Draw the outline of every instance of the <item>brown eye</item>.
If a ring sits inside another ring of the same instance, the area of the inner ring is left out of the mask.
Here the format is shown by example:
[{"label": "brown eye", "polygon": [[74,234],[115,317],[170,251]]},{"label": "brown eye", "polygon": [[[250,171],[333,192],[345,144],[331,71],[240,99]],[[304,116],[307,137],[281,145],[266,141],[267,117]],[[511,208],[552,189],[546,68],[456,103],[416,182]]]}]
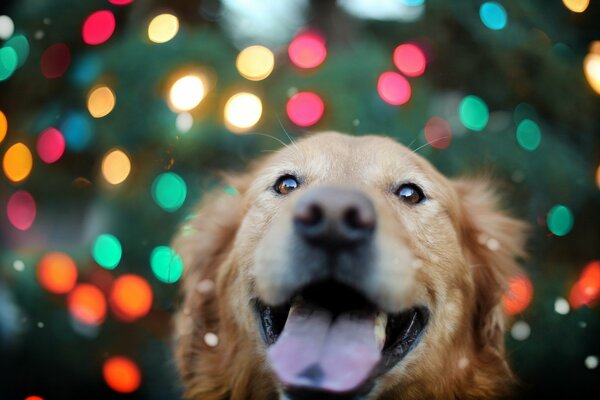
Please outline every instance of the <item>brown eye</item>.
[{"label": "brown eye", "polygon": [[281,176],[277,181],[274,186],[274,190],[279,194],[286,195],[296,189],[299,185],[298,180],[294,176],[290,175]]},{"label": "brown eye", "polygon": [[402,184],[396,192],[396,195],[405,202],[412,205],[420,203],[425,200],[425,196],[423,192],[420,187],[416,185],[411,183]]}]

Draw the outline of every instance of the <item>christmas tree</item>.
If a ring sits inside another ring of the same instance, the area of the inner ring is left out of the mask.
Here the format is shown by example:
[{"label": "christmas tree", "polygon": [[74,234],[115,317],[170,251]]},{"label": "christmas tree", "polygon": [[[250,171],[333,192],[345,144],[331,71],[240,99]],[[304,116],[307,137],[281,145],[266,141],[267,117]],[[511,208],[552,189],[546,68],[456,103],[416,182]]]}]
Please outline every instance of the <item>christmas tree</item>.
[{"label": "christmas tree", "polygon": [[511,363],[521,383],[521,397],[599,395],[597,366],[600,355],[600,314],[595,306],[600,293],[600,23],[600,4],[584,0],[540,1],[342,0],[338,1],[132,0],[4,1],[0,7],[0,153],[4,173],[0,180],[0,398],[19,399],[37,395],[44,399],[109,398],[172,399],[180,395],[170,351],[170,318],[177,304],[177,284],[184,265],[168,244],[178,225],[192,215],[196,203],[219,183],[218,171],[242,169],[251,160],[317,130],[337,130],[356,135],[386,134],[415,149],[448,176],[488,173],[497,181],[510,211],[532,225],[524,276],[514,277],[503,306],[513,316],[507,339]]}]

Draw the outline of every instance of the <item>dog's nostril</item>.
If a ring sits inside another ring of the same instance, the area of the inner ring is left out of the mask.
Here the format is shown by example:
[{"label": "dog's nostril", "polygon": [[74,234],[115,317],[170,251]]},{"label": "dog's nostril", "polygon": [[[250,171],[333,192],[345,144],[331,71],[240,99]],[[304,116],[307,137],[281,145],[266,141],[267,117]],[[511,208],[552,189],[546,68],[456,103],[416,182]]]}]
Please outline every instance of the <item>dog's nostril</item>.
[{"label": "dog's nostril", "polygon": [[323,219],[323,212],[321,208],[318,204],[313,203],[306,206],[299,210],[295,213],[294,218],[296,222],[306,226],[314,226],[319,224]]},{"label": "dog's nostril", "polygon": [[354,230],[368,230],[374,227],[374,220],[371,216],[367,215],[368,213],[356,207],[351,207],[344,213],[343,220],[347,227]]}]

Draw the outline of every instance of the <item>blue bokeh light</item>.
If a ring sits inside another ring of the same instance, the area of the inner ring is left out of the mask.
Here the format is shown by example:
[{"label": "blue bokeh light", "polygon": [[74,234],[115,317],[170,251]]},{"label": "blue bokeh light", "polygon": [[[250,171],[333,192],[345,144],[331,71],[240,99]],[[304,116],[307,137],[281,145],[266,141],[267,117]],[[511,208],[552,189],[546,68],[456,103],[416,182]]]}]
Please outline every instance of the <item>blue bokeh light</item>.
[{"label": "blue bokeh light", "polygon": [[504,7],[500,4],[496,2],[485,2],[480,8],[480,17],[484,25],[490,29],[495,30],[501,30],[506,26],[507,22],[507,13]]}]

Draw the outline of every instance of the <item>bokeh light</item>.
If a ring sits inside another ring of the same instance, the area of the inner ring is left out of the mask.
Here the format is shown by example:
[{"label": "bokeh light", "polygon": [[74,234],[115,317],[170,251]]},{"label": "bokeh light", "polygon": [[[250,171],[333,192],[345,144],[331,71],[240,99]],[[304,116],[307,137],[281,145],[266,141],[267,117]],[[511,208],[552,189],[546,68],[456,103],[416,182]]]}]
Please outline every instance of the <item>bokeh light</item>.
[{"label": "bokeh light", "polygon": [[181,207],[185,200],[187,195],[187,188],[184,180],[178,175],[172,172],[168,172],[159,175],[154,181],[152,185],[152,195],[155,202],[163,209],[170,212],[176,211]]},{"label": "bokeh light", "polygon": [[490,29],[495,30],[501,30],[506,26],[507,22],[507,13],[504,7],[500,3],[494,2],[486,2],[481,5],[479,13],[482,21],[485,26]]},{"label": "bokeh light", "polygon": [[179,29],[179,22],[178,18],[174,15],[170,14],[160,14],[153,18],[149,24],[148,29],[148,37],[152,42],[157,43],[164,43],[169,41],[174,38],[177,33]]},{"label": "bokeh light", "polygon": [[159,246],[154,248],[151,254],[150,259],[151,268],[155,276],[161,281],[165,283],[173,283],[179,280],[183,272],[183,262],[179,255],[172,249],[166,246]]},{"label": "bokeh light", "polygon": [[12,194],[8,200],[6,208],[7,216],[10,223],[16,228],[22,231],[28,230],[32,225],[36,216],[36,204],[33,197],[28,191],[21,190]]},{"label": "bokeh light", "polygon": [[57,43],[47,48],[43,53],[40,60],[40,64],[42,73],[46,78],[51,79],[61,77],[67,70],[71,61],[71,56],[69,47],[63,43]]},{"label": "bokeh light", "polygon": [[99,118],[103,117],[107,115],[112,111],[115,106],[116,100],[115,96],[112,90],[107,86],[102,85],[92,88],[88,96],[87,103],[87,107],[90,114],[95,118]]},{"label": "bokeh light", "polygon": [[186,133],[192,128],[194,121],[193,117],[190,113],[186,112],[182,112],[177,115],[176,122],[176,126],[178,130],[182,133]]},{"label": "bokeh light", "polygon": [[37,277],[40,284],[43,288],[52,293],[61,294],[67,293],[73,289],[77,280],[78,271],[75,263],[69,255],[61,252],[52,252],[43,256],[39,262],[37,270]]},{"label": "bokeh light", "polygon": [[426,58],[422,50],[417,46],[413,44],[402,44],[395,48],[393,55],[393,60],[396,67],[404,74],[411,77],[419,76],[423,74],[426,68]]},{"label": "bokeh light", "polygon": [[530,151],[537,149],[541,142],[541,131],[537,123],[529,119],[525,119],[519,123],[516,134],[517,140],[520,146],[524,149]]},{"label": "bokeh light", "polygon": [[205,95],[205,86],[201,78],[195,75],[187,75],[178,79],[171,87],[169,93],[169,105],[172,110],[178,112],[191,110],[200,104]]},{"label": "bokeh light", "polygon": [[48,164],[54,163],[60,159],[64,152],[66,143],[64,138],[61,132],[55,128],[50,127],[43,131],[37,139],[37,153],[42,161]]},{"label": "bokeh light", "polygon": [[133,2],[135,0],[109,0],[110,3],[117,5],[127,5]]},{"label": "bokeh light", "polygon": [[570,232],[574,224],[574,219],[573,215],[571,211],[568,207],[559,204],[551,208],[547,216],[547,225],[550,232],[557,236],[564,236]]},{"label": "bokeh light", "polygon": [[127,274],[116,279],[111,289],[110,296],[110,303],[116,315],[121,319],[130,322],[147,315],[152,305],[153,297],[152,289],[146,280],[140,276],[132,274]]},{"label": "bokeh light", "polygon": [[224,117],[226,125],[229,129],[235,132],[243,132],[248,130],[258,123],[262,115],[262,103],[259,97],[251,93],[242,92],[236,94],[229,98],[225,105],[224,112]]},{"label": "bokeh light", "polygon": [[24,399],[26,400],[45,400],[41,397],[37,396],[33,395],[34,396],[29,396]]},{"label": "bokeh light", "polygon": [[5,80],[9,78],[13,74],[17,67],[18,63],[18,58],[17,54],[13,48],[9,47],[0,48],[0,82]]},{"label": "bokeh light", "polygon": [[[583,64],[584,74],[591,88],[598,94],[600,94],[600,54],[591,52],[584,58]],[[600,43],[599,41],[594,43]]]},{"label": "bokeh light", "polygon": [[106,314],[106,300],[103,293],[94,285],[83,283],[75,286],[75,288],[69,293],[68,300],[68,308],[72,316],[78,321],[87,325],[99,325],[104,321]]},{"label": "bokeh light", "polygon": [[96,263],[105,268],[111,270],[117,267],[122,257],[122,249],[120,241],[113,235],[109,234],[100,234],[93,243],[92,248],[92,255]]},{"label": "bokeh light", "polygon": [[566,8],[573,12],[580,13],[584,12],[588,7],[590,2],[590,0],[562,0],[562,1]]},{"label": "bokeh light", "polygon": [[87,114],[80,112],[68,112],[60,127],[60,130],[64,135],[66,142],[67,148],[73,151],[78,152],[87,149],[92,139],[93,133],[93,126]]},{"label": "bokeh light", "polygon": [[122,356],[114,356],[109,358],[104,362],[103,369],[103,376],[106,384],[113,390],[120,393],[130,393],[136,391],[139,387],[141,383],[141,373],[137,364],[130,359]]},{"label": "bokeh light", "polygon": [[5,40],[9,38],[13,35],[14,31],[14,24],[12,20],[9,16],[5,15],[0,15],[0,40]]},{"label": "bokeh light", "polygon": [[600,164],[597,168],[596,173],[596,184],[599,189],[600,189]]},{"label": "bokeh light", "polygon": [[507,291],[502,298],[502,301],[505,312],[509,315],[514,315],[523,312],[530,304],[533,298],[533,285],[527,276],[521,274],[510,278]]},{"label": "bokeh light", "polygon": [[0,143],[3,141],[7,133],[8,129],[8,123],[7,119],[5,115],[1,110],[0,113]]},{"label": "bokeh light", "polygon": [[325,40],[321,35],[313,31],[302,33],[292,40],[288,48],[288,54],[293,64],[300,68],[308,69],[317,67],[323,63],[327,55]]},{"label": "bokeh light", "polygon": [[411,94],[411,87],[408,81],[401,75],[395,72],[384,72],[379,76],[377,87],[380,97],[386,102],[392,105],[402,105],[409,101]]},{"label": "bokeh light", "polygon": [[131,169],[131,162],[126,153],[119,149],[112,149],[103,157],[101,168],[102,174],[108,183],[115,185],[119,184],[126,180],[130,173]]},{"label": "bokeh light", "polygon": [[30,51],[30,47],[29,42],[24,35],[18,34],[10,38],[4,45],[7,48],[12,48],[15,52],[17,56],[17,67],[24,65],[29,55]]},{"label": "bokeh light", "polygon": [[28,177],[32,169],[33,161],[32,155],[28,147],[24,144],[19,142],[11,146],[6,152],[3,159],[3,166],[4,172],[7,178],[16,183],[23,181]]},{"label": "bokeh light", "polygon": [[469,95],[464,98],[459,105],[458,111],[460,120],[465,127],[471,130],[480,131],[486,127],[489,120],[489,111],[487,106],[481,98],[473,95]]},{"label": "bokeh light", "polygon": [[243,49],[239,54],[236,60],[236,67],[241,75],[248,80],[255,81],[263,80],[269,76],[273,70],[274,66],[274,55],[267,47],[256,45]]},{"label": "bokeh light", "polygon": [[573,308],[577,308],[584,306],[593,306],[600,298],[600,261],[592,261],[586,265],[582,272],[578,281],[573,286],[569,295],[569,302]]},{"label": "bokeh light", "polygon": [[116,25],[115,18],[112,12],[107,10],[100,10],[89,15],[84,22],[82,29],[82,38],[85,43],[91,45],[98,45],[107,41],[113,35]]},{"label": "bokeh light", "polygon": [[424,134],[427,141],[431,146],[439,149],[443,149],[447,148],[450,144],[452,139],[452,132],[449,123],[445,120],[439,117],[431,117],[427,122],[424,128]]},{"label": "bokeh light", "polygon": [[303,127],[311,126],[317,123],[323,116],[325,106],[321,98],[316,94],[312,92],[299,92],[292,96],[288,101],[286,107],[286,111],[289,118],[296,125]]}]

